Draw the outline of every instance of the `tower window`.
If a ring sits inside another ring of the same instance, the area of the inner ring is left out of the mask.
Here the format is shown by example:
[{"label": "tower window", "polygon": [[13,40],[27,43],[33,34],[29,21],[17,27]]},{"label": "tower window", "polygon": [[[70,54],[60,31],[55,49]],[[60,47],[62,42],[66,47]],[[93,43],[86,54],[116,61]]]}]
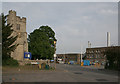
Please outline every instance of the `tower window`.
[{"label": "tower window", "polygon": [[17,30],[20,30],[20,24],[17,24]]}]

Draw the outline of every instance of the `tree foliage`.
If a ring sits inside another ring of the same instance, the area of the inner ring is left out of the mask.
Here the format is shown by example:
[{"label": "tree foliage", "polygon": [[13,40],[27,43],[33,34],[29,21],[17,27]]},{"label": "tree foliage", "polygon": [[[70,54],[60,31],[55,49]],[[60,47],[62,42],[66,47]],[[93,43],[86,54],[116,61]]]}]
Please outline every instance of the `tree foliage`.
[{"label": "tree foliage", "polygon": [[12,25],[8,24],[7,25],[6,19],[7,21],[7,16],[4,16],[3,12],[1,15],[2,17],[2,60],[6,60],[12,57],[10,57],[12,51],[14,51],[17,45],[18,44],[12,44],[16,41],[17,37],[18,36],[11,36],[11,35],[13,32]]},{"label": "tree foliage", "polygon": [[28,44],[29,50],[32,54],[32,59],[52,59],[54,52],[55,48],[54,50],[54,41],[56,41],[55,34],[55,32],[48,26],[42,26],[38,29],[36,29],[31,33],[30,34],[28,37]]},{"label": "tree foliage", "polygon": [[111,48],[106,50],[105,54],[106,56],[107,62],[105,68],[108,69],[114,69],[118,70],[120,66],[120,48],[118,47],[113,47]]}]

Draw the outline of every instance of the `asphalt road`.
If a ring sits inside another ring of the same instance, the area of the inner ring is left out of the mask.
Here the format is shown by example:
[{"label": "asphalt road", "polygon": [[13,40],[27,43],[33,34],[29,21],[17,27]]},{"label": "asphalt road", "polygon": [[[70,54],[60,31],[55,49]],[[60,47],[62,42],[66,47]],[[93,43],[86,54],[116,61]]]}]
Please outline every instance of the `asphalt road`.
[{"label": "asphalt road", "polygon": [[59,64],[57,67],[58,70],[62,69],[63,70],[68,70],[69,72],[73,72],[77,71],[75,72],[79,71],[77,72],[82,71],[86,71],[84,72],[88,71],[86,72],[92,72],[102,74],[111,75],[109,76],[113,75],[111,76],[115,75],[113,76],[118,76],[118,71],[108,70],[107,70],[102,67],[86,66],[82,66],[82,67],[79,65],[73,65],[63,64]]},{"label": "asphalt road", "polygon": [[103,70],[99,69],[101,70],[90,68],[80,67],[80,65],[75,65],[61,64],[57,64],[56,66],[56,70],[37,70],[27,71],[21,70],[3,71],[2,76],[3,83],[4,82],[118,82],[118,73],[115,71]]}]

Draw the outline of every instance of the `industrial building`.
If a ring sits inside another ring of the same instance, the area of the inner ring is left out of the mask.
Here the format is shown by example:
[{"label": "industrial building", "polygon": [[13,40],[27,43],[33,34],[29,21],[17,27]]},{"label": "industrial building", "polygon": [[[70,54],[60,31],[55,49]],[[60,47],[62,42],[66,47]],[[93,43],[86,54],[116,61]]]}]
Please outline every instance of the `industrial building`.
[{"label": "industrial building", "polygon": [[119,48],[120,50],[120,46],[110,46],[108,47],[102,47],[90,48],[86,48],[86,59],[89,60],[94,63],[95,62],[102,63],[100,64],[105,64],[106,62],[106,57],[105,52],[109,49],[114,49]]},{"label": "industrial building", "polygon": [[[80,65],[81,54],[79,53],[69,53],[67,54],[57,54],[57,59],[63,59],[61,60],[65,62],[63,63],[68,63],[70,61],[76,61],[78,65],[79,63]],[[82,56],[84,57],[83,53]]]}]

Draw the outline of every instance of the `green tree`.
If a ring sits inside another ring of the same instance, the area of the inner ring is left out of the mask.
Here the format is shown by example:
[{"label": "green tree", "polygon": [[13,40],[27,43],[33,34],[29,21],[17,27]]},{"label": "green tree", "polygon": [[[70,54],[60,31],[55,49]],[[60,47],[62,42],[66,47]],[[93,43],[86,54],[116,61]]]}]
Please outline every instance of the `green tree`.
[{"label": "green tree", "polygon": [[13,32],[12,25],[8,24],[7,25],[6,19],[7,21],[7,16],[4,16],[3,12],[1,15],[2,17],[2,60],[4,61],[2,61],[4,65],[5,63],[4,62],[10,60],[11,59],[12,60],[11,56],[10,56],[12,51],[14,51],[17,45],[18,44],[12,44],[16,41],[17,37],[18,36],[11,36],[11,35]]},{"label": "green tree", "polygon": [[105,66],[106,69],[114,69],[118,70],[120,66],[120,48],[118,47],[113,47],[111,48],[106,50],[105,54],[106,56],[107,62]]},{"label": "green tree", "polygon": [[38,29],[36,29],[31,33],[30,34],[28,37],[28,42],[29,52],[33,53],[32,54],[32,59],[52,59],[53,57],[54,51],[55,53],[54,45],[54,41],[56,41],[55,34],[55,32],[48,26],[42,26]]}]

